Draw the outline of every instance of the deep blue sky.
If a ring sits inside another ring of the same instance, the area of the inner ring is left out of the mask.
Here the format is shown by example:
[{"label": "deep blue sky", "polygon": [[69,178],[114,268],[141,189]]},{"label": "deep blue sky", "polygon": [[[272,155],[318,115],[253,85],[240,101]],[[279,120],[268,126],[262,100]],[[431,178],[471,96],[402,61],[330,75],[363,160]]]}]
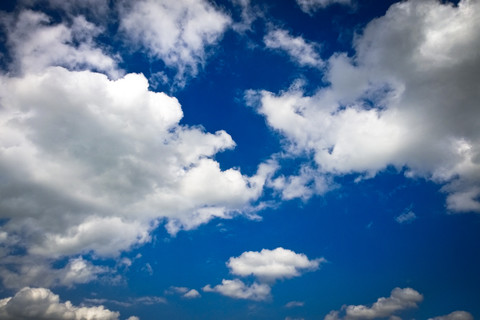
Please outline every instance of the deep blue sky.
[{"label": "deep blue sky", "polygon": [[0,11],[0,319],[328,319],[406,319],[467,320],[480,318],[480,104],[480,39],[478,28],[480,5],[475,1],[383,1],[363,0],[215,1],[199,0],[85,1],[3,1]]}]

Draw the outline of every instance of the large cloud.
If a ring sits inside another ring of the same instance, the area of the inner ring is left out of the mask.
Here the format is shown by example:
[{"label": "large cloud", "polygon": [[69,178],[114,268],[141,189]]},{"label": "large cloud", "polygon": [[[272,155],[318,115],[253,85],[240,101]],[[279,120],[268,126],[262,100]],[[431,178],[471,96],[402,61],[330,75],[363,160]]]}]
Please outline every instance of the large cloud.
[{"label": "large cloud", "polygon": [[[423,296],[415,290],[410,288],[396,288],[392,290],[390,297],[384,298],[385,297],[380,298],[370,307],[362,305],[353,305],[343,306],[341,312],[337,311],[332,311],[323,319],[328,320],[367,320],[390,317],[401,311],[412,308],[416,308],[419,302],[423,301]],[[340,313],[344,313],[344,316],[341,316]]]},{"label": "large cloud", "polygon": [[230,18],[207,1],[169,0],[165,1],[141,0],[142,1],[126,2],[121,9],[120,27],[128,36],[132,42],[145,48],[149,54],[156,58],[162,59],[167,66],[175,68],[178,72],[177,80],[183,86],[186,76],[197,74],[199,65],[205,63],[207,47],[217,42],[230,23]]},{"label": "large cloud", "polygon": [[0,300],[0,318],[7,320],[30,320],[38,319],[53,320],[71,320],[76,319],[91,320],[95,319],[110,320],[118,320],[119,316],[119,312],[114,312],[104,308],[103,306],[91,307],[75,307],[69,300],[64,303],[60,302],[59,296],[44,288],[33,288],[25,287],[16,293],[15,296]]},{"label": "large cloud", "polygon": [[[480,40],[476,27],[480,14],[480,3],[466,0],[455,6],[434,1],[407,1],[394,4],[384,16],[369,23],[363,33],[355,41],[356,56],[352,58],[338,53],[329,59],[325,80],[331,84],[311,96],[304,95],[301,85],[295,84],[287,91],[276,94],[264,91],[247,93],[250,100],[257,94],[259,101],[258,111],[265,116],[270,126],[283,134],[288,142],[287,149],[291,154],[300,155],[311,154],[315,165],[305,165],[318,176],[303,174],[305,169],[299,170],[298,181],[315,186],[312,193],[322,193],[326,188],[316,188],[318,178],[355,173],[361,178],[373,176],[390,165],[405,170],[408,177],[424,177],[445,185],[443,190],[448,193],[447,206],[452,212],[480,211],[480,147],[480,109],[478,103],[480,99]],[[272,182],[272,186],[285,192],[293,178],[280,177]],[[293,194],[284,194],[284,198],[291,198]]]}]

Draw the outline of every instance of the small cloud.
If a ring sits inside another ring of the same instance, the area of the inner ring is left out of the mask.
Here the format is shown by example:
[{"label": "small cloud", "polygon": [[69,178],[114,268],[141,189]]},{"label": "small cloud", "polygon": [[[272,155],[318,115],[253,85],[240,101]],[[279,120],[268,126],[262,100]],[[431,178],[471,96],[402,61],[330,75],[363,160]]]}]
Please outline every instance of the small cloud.
[{"label": "small cloud", "polygon": [[196,290],[194,289],[192,289],[190,290],[182,296],[185,298],[190,299],[200,298],[201,297],[200,293]]},{"label": "small cloud", "polygon": [[285,306],[286,308],[303,307],[305,303],[301,301],[292,301],[288,302]]},{"label": "small cloud", "polygon": [[412,211],[408,211],[408,212],[403,213],[395,218],[395,221],[400,224],[409,223],[410,223],[417,219],[417,218],[416,214]]}]

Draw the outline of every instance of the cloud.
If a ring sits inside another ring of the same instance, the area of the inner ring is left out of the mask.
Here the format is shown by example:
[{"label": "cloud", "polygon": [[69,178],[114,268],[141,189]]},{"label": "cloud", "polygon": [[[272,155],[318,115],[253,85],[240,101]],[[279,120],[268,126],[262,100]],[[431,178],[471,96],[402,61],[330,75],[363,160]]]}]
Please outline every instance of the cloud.
[{"label": "cloud", "polygon": [[286,279],[300,276],[302,272],[309,271],[314,271],[318,269],[321,263],[326,262],[324,258],[309,260],[305,254],[298,254],[290,250],[279,247],[273,250],[264,249],[259,252],[250,251],[242,253],[239,257],[231,257],[227,264],[232,274],[244,277],[252,275],[263,281],[272,282],[279,279]]},{"label": "cloud", "polygon": [[407,223],[409,223],[413,221],[418,218],[417,217],[416,214],[412,211],[407,211],[409,212],[405,212],[396,217],[395,216],[395,221],[400,224]]},{"label": "cloud", "polygon": [[231,280],[227,280],[223,279],[221,284],[217,285],[213,288],[209,285],[206,285],[203,289],[203,291],[208,292],[216,292],[229,297],[237,299],[245,299],[257,301],[261,301],[266,300],[270,297],[270,293],[271,289],[269,285],[265,284],[254,283],[250,286],[247,286],[245,283],[238,279]]},{"label": "cloud", "polygon": [[[480,3],[473,1],[460,1],[458,6],[436,1],[404,1],[392,5],[384,16],[370,22],[354,42],[356,53],[352,58],[340,53],[334,54],[328,61],[325,79],[331,85],[318,89],[313,95],[306,95],[301,86],[295,84],[288,90],[275,94],[267,91],[247,92],[248,97],[257,97],[257,111],[266,117],[268,125],[285,137],[285,149],[289,156],[310,157],[307,167],[326,177],[355,174],[358,180],[375,176],[390,165],[404,171],[407,177],[422,177],[444,185],[442,189],[447,195],[447,208],[453,212],[480,211],[478,197],[480,193],[480,130],[478,102],[480,98],[479,87],[480,43],[475,26],[480,14]],[[303,186],[308,187],[311,182],[305,181]]]},{"label": "cloud", "polygon": [[285,306],[287,308],[302,307],[306,304],[304,302],[298,301],[292,301],[288,302]]},{"label": "cloud", "polygon": [[350,0],[296,0],[297,3],[300,7],[302,11],[310,15],[312,15],[317,11],[320,9],[323,9],[331,5],[336,4],[347,5],[351,5],[352,1]]},{"label": "cloud", "polygon": [[428,320],[473,320],[474,318],[469,312],[463,311],[455,311],[447,315],[431,318]]},{"label": "cloud", "polygon": [[199,298],[201,297],[200,293],[196,290],[194,289],[192,289],[190,290],[183,295],[184,298],[191,299]]},{"label": "cloud", "polygon": [[177,81],[179,86],[184,86],[185,77],[197,75],[198,67],[203,65],[207,57],[207,48],[217,42],[231,22],[230,17],[220,11],[207,1],[168,0],[160,2],[152,0],[141,0],[143,1],[126,2],[124,6],[120,8],[120,28],[133,43],[144,48],[152,57],[161,59],[167,66],[177,70]]},{"label": "cloud", "polygon": [[199,292],[197,290],[188,288],[186,287],[178,287],[172,286],[164,293],[168,294],[172,294],[181,295],[183,298],[190,299],[200,298],[201,296]]},{"label": "cloud", "polygon": [[318,52],[318,45],[307,42],[301,37],[297,37],[291,36],[286,30],[276,29],[270,31],[264,38],[264,42],[267,48],[283,51],[289,55],[292,60],[301,66],[305,66],[317,68],[323,67],[324,63]]},{"label": "cloud", "polygon": [[[396,288],[392,290],[390,297],[385,298],[385,297],[380,298],[370,307],[363,305],[350,305],[342,307],[341,311],[332,311],[323,319],[328,320],[338,320],[342,319],[347,320],[365,320],[383,318],[393,316],[397,313],[407,309],[416,308],[419,302],[423,301],[423,296],[415,290],[410,288]],[[344,314],[344,316],[340,316],[340,314]]]},{"label": "cloud", "polygon": [[300,276],[302,272],[318,270],[320,263],[327,261],[323,258],[309,260],[305,254],[298,254],[290,250],[279,247],[273,250],[264,249],[259,252],[250,251],[242,253],[239,257],[231,257],[227,263],[231,273],[235,275],[244,277],[252,275],[260,282],[255,282],[249,286],[239,279],[229,280],[222,279],[222,283],[212,288],[209,284],[202,289],[206,292],[216,292],[226,296],[238,299],[246,299],[258,301],[266,300],[270,298],[271,287],[276,280],[290,278]]},{"label": "cloud", "polygon": [[93,319],[118,320],[119,313],[108,310],[102,306],[90,307],[79,307],[73,306],[68,300],[64,303],[60,302],[60,297],[47,289],[43,288],[33,288],[25,287],[16,293],[15,296],[0,300],[0,318],[7,320],[10,319],[46,319],[50,320],[77,319]]},{"label": "cloud", "polygon": [[61,286],[72,287],[77,284],[81,284],[96,280],[100,278],[108,278],[112,270],[106,267],[93,265],[90,261],[85,260],[81,258],[71,258],[65,266],[61,268],[53,268],[50,261],[30,255],[24,256],[12,256],[4,255],[0,264],[0,277],[3,281],[3,285],[7,288],[19,289],[25,286],[32,285],[44,287]]},{"label": "cloud", "polygon": [[11,55],[14,59],[14,64],[10,67],[17,73],[23,73],[40,72],[46,67],[53,65],[66,67],[72,70],[79,70],[92,69],[104,72],[114,78],[118,78],[123,72],[117,68],[117,58],[109,56],[94,42],[94,38],[102,32],[101,28],[89,22],[82,16],[77,16],[73,18],[71,23],[53,23],[52,19],[44,13],[27,10],[23,10],[16,16],[10,16],[4,15],[0,20],[0,24],[4,26],[9,34],[7,44]]},{"label": "cloud", "polygon": [[[256,210],[252,204],[261,196],[266,177],[275,169],[267,164],[260,164],[258,174],[250,177],[243,175],[238,168],[222,170],[214,157],[217,153],[235,147],[235,141],[223,130],[208,134],[202,127],[179,125],[183,112],[178,100],[163,93],[149,91],[147,78],[140,74],[123,74],[117,69],[116,62],[94,44],[94,38],[101,32],[100,28],[79,16],[66,20],[72,22],[54,22],[46,14],[20,9],[17,16],[1,15],[2,24],[6,26],[9,52],[12,58],[11,71],[0,74],[0,174],[0,217],[4,222],[0,236],[2,242],[0,272],[5,286],[18,288],[29,285],[51,286],[60,285],[69,286],[94,280],[107,270],[75,257],[86,255],[95,258],[116,258],[122,252],[151,241],[150,232],[164,222],[169,233],[174,235],[181,230],[190,230],[215,218],[228,219],[240,214],[253,218]],[[169,4],[187,15],[192,14],[193,23],[188,22],[182,34],[186,41],[209,43],[215,38],[199,19],[212,18],[204,23],[213,23],[220,13],[206,3],[198,2],[205,11],[191,11],[177,1]],[[60,269],[53,267],[55,260],[65,257],[74,263]],[[82,266],[76,277],[67,268]],[[12,251],[26,253],[11,256]]]}]

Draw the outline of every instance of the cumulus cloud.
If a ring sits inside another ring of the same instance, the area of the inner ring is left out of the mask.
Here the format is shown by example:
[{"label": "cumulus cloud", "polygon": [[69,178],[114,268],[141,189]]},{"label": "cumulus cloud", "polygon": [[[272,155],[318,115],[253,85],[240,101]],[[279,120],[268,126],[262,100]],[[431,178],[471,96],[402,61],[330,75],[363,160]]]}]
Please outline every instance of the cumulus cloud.
[{"label": "cumulus cloud", "polygon": [[48,289],[42,288],[35,288],[25,287],[16,293],[15,296],[0,300],[0,318],[7,320],[28,319],[62,320],[73,319],[91,319],[118,320],[119,316],[119,312],[114,312],[104,308],[103,306],[89,307],[77,307],[72,305],[70,301],[60,302],[59,296],[55,294]]},{"label": "cumulus cloud", "polygon": [[474,318],[469,312],[463,311],[455,311],[447,315],[431,318],[428,320],[473,320]]},{"label": "cumulus cloud", "polygon": [[296,0],[297,3],[300,7],[302,11],[310,15],[313,15],[317,10],[322,9],[334,4],[349,5],[351,5],[352,1],[350,0]]},{"label": "cumulus cloud", "polygon": [[419,302],[423,301],[423,296],[415,290],[410,288],[396,288],[392,290],[390,297],[384,298],[386,297],[379,298],[371,307],[363,305],[350,305],[342,307],[341,311],[332,311],[323,319],[328,320],[366,320],[390,317],[401,311],[417,307]]},{"label": "cumulus cloud", "polygon": [[248,286],[242,281],[238,279],[230,280],[223,279],[221,284],[219,284],[212,288],[210,285],[206,285],[203,289],[203,291],[208,292],[216,292],[229,297],[237,299],[245,299],[257,301],[261,301],[266,300],[270,297],[270,293],[271,289],[269,285],[265,284],[253,283],[252,285]]},{"label": "cumulus cloud", "polygon": [[212,288],[209,284],[202,289],[206,292],[216,292],[229,297],[240,299],[246,299],[260,301],[270,298],[271,287],[276,280],[285,279],[300,276],[302,272],[318,270],[320,263],[327,261],[323,258],[309,260],[307,256],[303,254],[298,254],[290,250],[279,247],[273,250],[264,249],[259,252],[250,251],[242,253],[239,257],[231,257],[227,263],[231,273],[235,275],[244,277],[252,275],[259,281],[249,286],[239,279],[229,280],[222,279],[222,283]]},{"label": "cumulus cloud", "polygon": [[315,67],[318,68],[322,67],[324,63],[318,52],[318,45],[305,41],[301,36],[295,37],[290,35],[288,31],[280,29],[276,29],[270,31],[264,38],[264,42],[267,48],[285,52],[295,62],[301,66]]},{"label": "cumulus cloud", "polygon": [[207,57],[207,47],[216,43],[223,34],[227,27],[231,22],[230,17],[220,11],[207,1],[169,0],[160,2],[152,0],[143,0],[126,3],[120,10],[120,28],[132,42],[144,48],[152,57],[161,59],[169,67],[174,68],[178,71],[176,80],[180,86],[184,85],[185,77],[197,75],[199,66],[204,64]]},{"label": "cumulus cloud", "polygon": [[[247,92],[248,97],[257,97],[258,112],[265,116],[269,125],[283,135],[287,141],[285,148],[290,155],[301,156],[310,155],[315,164],[307,166],[324,177],[354,174],[360,179],[372,177],[389,166],[404,170],[407,177],[423,177],[444,185],[442,191],[447,192],[447,208],[454,212],[480,211],[480,187],[480,136],[479,91],[480,39],[477,35],[476,24],[480,14],[480,3],[473,1],[460,1],[458,6],[433,1],[404,1],[392,5],[384,16],[370,22],[354,42],[356,54],[352,59],[344,54],[335,54],[329,60],[325,79],[331,85],[319,89],[314,95],[306,95],[301,86],[293,85],[290,89],[276,94],[267,91]],[[305,181],[304,186],[308,187],[312,182]],[[286,198],[295,196],[287,192]]]},{"label": "cumulus cloud", "polygon": [[327,262],[324,258],[309,260],[307,256],[303,254],[298,254],[290,250],[279,247],[273,250],[264,249],[259,252],[252,251],[244,252],[238,257],[231,257],[227,263],[232,274],[244,277],[252,275],[262,281],[273,282],[280,279],[286,279],[300,276],[302,272],[317,270],[322,262]]}]

